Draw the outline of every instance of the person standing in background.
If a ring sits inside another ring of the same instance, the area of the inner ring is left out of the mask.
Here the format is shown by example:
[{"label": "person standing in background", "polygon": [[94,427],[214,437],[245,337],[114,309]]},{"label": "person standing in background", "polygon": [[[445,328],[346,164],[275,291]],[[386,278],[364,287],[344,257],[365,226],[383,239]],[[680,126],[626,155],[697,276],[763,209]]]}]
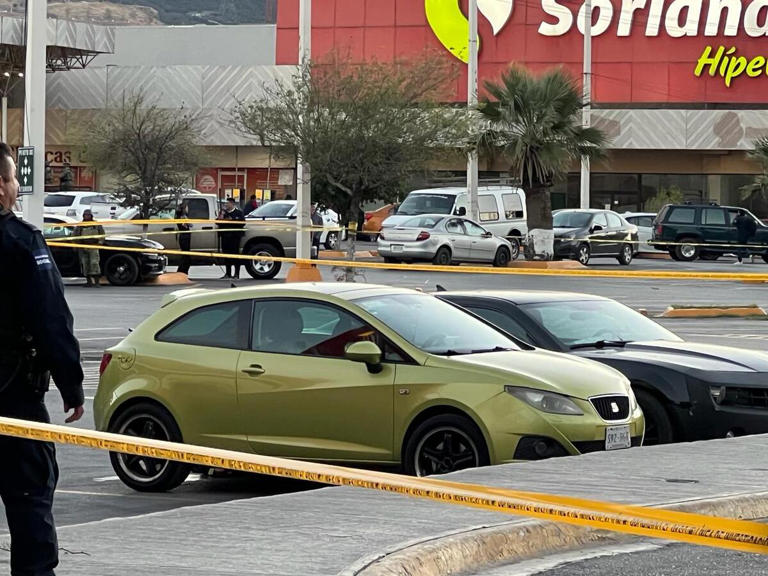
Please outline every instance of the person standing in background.
[{"label": "person standing in background", "polygon": [[[177,228],[180,232],[177,236],[180,250],[186,252],[190,252],[191,248],[191,233],[192,225],[185,222],[177,223]],[[184,200],[176,210],[175,215],[175,220],[184,220],[188,219],[189,209],[189,204]],[[179,272],[188,275],[191,264],[191,257],[185,254],[182,258],[177,270]]]},{"label": "person standing in background", "polygon": [[[86,287],[101,287],[100,280],[101,276],[100,259],[100,251],[96,248],[91,249],[78,249],[78,255],[82,272],[86,279]],[[76,242],[81,244],[94,245],[102,245],[105,234],[103,226],[96,224],[85,226],[75,226],[73,236],[76,237],[87,237]],[[90,223],[94,221],[92,213],[90,209],[86,209],[83,213],[83,223]],[[87,238],[91,236],[99,236],[99,238]]]},{"label": "person standing in background", "polygon": [[[235,198],[228,197],[224,209],[219,216],[218,220],[232,221],[232,224],[226,223],[217,224],[220,230],[219,234],[221,243],[222,253],[226,254],[237,255],[240,253],[240,246],[241,240],[244,235],[244,229],[245,216],[241,210],[237,208]],[[226,272],[222,279],[232,278],[239,279],[241,265],[240,260],[226,259]],[[234,275],[231,273],[234,266]]]}]

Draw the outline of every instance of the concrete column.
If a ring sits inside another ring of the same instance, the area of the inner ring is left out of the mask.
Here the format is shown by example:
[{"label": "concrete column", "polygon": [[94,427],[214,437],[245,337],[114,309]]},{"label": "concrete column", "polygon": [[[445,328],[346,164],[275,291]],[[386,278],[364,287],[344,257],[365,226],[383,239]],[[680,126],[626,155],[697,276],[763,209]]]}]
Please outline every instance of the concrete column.
[{"label": "concrete column", "polygon": [[45,177],[45,168],[46,90],[47,0],[27,0],[28,6],[26,27],[27,31],[26,42],[25,98],[24,119],[24,146],[35,146],[34,193],[23,198],[24,219],[42,230],[43,224]]},{"label": "concrete column", "polygon": [[[297,233],[296,242],[298,258],[309,259],[311,255],[311,234],[309,230],[311,223],[311,185],[310,168],[301,158],[297,158]],[[300,0],[299,49],[299,65],[304,65],[310,62],[311,58],[311,0]]]}]

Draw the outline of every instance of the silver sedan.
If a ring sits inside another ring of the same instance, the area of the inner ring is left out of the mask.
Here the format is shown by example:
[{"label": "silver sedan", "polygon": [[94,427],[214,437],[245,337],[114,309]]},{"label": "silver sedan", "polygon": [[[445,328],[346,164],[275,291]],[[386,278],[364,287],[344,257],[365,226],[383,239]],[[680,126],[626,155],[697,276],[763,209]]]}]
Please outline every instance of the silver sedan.
[{"label": "silver sedan", "polygon": [[519,256],[519,249],[504,238],[498,237],[472,221],[461,217],[441,215],[420,215],[406,221],[396,227],[383,230],[378,239],[378,253],[389,263],[398,263],[404,261],[431,260],[435,265],[449,265],[453,263],[469,262],[490,263],[498,267],[504,267]]}]

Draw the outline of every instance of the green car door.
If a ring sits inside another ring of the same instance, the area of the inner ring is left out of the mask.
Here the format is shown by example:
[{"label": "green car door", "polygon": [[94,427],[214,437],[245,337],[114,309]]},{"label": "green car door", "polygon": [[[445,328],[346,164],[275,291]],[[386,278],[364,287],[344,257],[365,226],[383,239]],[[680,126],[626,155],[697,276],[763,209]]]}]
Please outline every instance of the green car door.
[{"label": "green car door", "polygon": [[319,460],[389,462],[393,460],[393,389],[396,366],[384,362],[376,369],[344,357],[347,345],[360,341],[376,341],[379,337],[377,332],[354,315],[339,307],[314,300],[290,299],[265,299],[254,301],[251,350],[242,352],[237,369],[239,415],[252,449],[257,453]]},{"label": "green car door", "polygon": [[718,207],[712,207],[701,209],[701,233],[706,243],[720,245],[717,250],[721,252],[727,249],[721,245],[736,243],[737,239],[737,234],[736,229],[727,218],[728,214],[725,209]]}]

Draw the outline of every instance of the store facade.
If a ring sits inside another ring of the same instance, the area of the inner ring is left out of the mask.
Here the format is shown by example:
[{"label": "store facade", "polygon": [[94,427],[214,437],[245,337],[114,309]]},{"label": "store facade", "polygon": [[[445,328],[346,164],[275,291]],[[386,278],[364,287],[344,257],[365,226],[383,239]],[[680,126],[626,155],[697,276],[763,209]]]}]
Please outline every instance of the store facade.
[{"label": "store facade", "polygon": [[[610,206],[618,210],[653,210],[664,199],[719,202],[746,205],[762,215],[768,215],[768,206],[762,198],[747,198],[741,190],[761,168],[746,155],[756,138],[768,134],[768,0],[593,0],[592,121],[610,136],[608,159],[593,166],[591,204],[596,207]],[[337,49],[357,60],[389,60],[422,55],[427,49],[459,66],[461,73],[454,90],[454,102],[466,102],[467,0],[313,0],[313,58]],[[556,0],[480,0],[480,81],[496,79],[511,62],[523,64],[535,72],[561,65],[577,79],[582,79],[584,11],[583,1]],[[298,30],[298,0],[286,0],[279,2],[276,41],[276,64],[289,66],[297,62]],[[578,166],[573,167],[573,173],[553,190],[553,206],[578,206],[579,190]],[[491,179],[505,177],[507,165],[481,163],[481,174]],[[459,177],[464,167],[459,161],[447,171]]]}]

